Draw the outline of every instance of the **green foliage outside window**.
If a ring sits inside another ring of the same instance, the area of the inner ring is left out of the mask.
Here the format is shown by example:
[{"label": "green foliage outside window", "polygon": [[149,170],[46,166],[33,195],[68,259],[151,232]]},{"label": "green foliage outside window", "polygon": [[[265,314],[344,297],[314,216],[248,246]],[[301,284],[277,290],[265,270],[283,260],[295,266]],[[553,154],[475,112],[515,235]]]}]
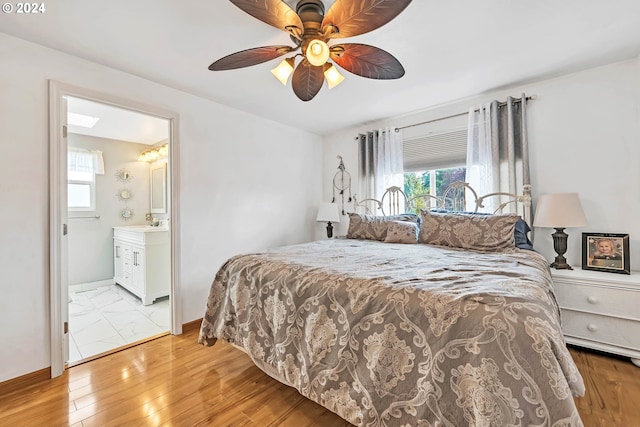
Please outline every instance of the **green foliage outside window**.
[{"label": "green foliage outside window", "polygon": [[[433,194],[431,184],[431,175],[430,171],[425,171],[421,172],[408,172],[404,174],[404,192],[409,200],[416,196],[421,195]],[[457,168],[440,169],[435,171],[435,195],[440,196],[448,186],[457,181],[465,181],[466,171],[466,167],[455,167]],[[413,205],[406,208],[408,212],[419,214],[421,209],[427,208],[429,201],[425,199],[417,199]]]}]

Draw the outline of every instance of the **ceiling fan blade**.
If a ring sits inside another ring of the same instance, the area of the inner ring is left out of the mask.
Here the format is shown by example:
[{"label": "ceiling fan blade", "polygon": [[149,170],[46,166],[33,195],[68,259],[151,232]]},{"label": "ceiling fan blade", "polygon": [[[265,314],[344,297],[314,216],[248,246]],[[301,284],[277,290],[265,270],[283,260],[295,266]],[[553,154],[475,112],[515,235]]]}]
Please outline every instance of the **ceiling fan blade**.
[{"label": "ceiling fan blade", "polygon": [[236,69],[250,66],[262,63],[281,56],[290,52],[296,49],[289,46],[267,46],[244,50],[228,55],[216,61],[207,68],[212,71],[216,71]]},{"label": "ceiling fan blade", "polygon": [[304,31],[303,24],[299,16],[291,7],[281,0],[229,0],[235,5],[252,16],[266,23],[282,30],[292,32],[287,28],[298,27],[300,35]]},{"label": "ceiling fan blade", "polygon": [[305,58],[296,68],[292,77],[292,86],[295,93],[301,101],[308,101],[314,98],[321,88],[324,81],[323,66],[312,66]]},{"label": "ceiling fan blade", "polygon": [[331,47],[331,57],[335,63],[344,69],[354,74],[364,77],[374,79],[396,79],[401,77],[405,74],[405,70],[399,61],[393,56],[387,52],[379,48],[368,45],[352,43],[348,44],[335,45]]},{"label": "ceiling fan blade", "polygon": [[382,26],[389,22],[404,10],[411,2],[411,0],[336,0],[325,15],[321,27],[324,30],[328,26],[334,26],[334,32],[327,34],[332,38],[341,38],[350,37],[366,33]]}]

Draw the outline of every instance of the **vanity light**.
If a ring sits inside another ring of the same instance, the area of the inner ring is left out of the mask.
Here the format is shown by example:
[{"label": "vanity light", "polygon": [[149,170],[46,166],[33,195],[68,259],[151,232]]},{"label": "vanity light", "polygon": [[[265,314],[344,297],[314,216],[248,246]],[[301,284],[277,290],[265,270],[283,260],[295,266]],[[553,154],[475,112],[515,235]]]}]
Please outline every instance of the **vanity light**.
[{"label": "vanity light", "polygon": [[151,148],[144,151],[139,155],[138,161],[152,162],[156,160],[161,157],[166,157],[168,154],[168,144],[163,144],[162,146],[156,147]]}]

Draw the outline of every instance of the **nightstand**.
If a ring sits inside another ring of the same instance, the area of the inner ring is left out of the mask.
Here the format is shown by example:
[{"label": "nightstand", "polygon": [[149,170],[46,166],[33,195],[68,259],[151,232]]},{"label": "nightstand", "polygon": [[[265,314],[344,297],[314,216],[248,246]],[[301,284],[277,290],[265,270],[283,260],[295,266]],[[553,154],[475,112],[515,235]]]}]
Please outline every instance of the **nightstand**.
[{"label": "nightstand", "polygon": [[554,286],[562,316],[562,328],[567,343],[629,357],[634,364],[640,367],[640,272],[634,272],[630,275],[615,274],[588,270],[551,270]]}]

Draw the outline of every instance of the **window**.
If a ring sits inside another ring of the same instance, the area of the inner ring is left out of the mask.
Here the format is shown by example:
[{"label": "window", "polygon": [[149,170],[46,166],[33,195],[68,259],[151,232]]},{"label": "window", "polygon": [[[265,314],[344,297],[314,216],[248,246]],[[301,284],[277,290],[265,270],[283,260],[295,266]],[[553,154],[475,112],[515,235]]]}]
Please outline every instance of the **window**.
[{"label": "window", "polygon": [[[446,188],[455,181],[465,181],[466,173],[467,127],[467,114],[434,121],[412,129],[405,132],[404,137],[403,161],[404,165],[404,190],[408,199],[423,194],[429,194],[435,196],[441,196]],[[426,208],[427,200],[419,200],[409,209],[415,213],[419,213],[421,209]]]},{"label": "window", "polygon": [[[443,195],[444,191],[448,186],[457,181],[465,181],[466,173],[466,167],[463,165],[457,167],[414,172],[405,172],[404,177],[404,190],[409,200],[416,196],[427,194],[437,196]],[[407,208],[412,213],[419,214],[421,209],[427,208],[427,201],[418,199],[413,206]]]},{"label": "window", "polygon": [[69,147],[68,152],[68,168],[67,173],[68,189],[67,193],[68,207],[69,212],[95,212],[96,208],[96,174],[100,174],[104,173],[104,167],[102,161],[102,153],[97,151],[88,151]]}]

